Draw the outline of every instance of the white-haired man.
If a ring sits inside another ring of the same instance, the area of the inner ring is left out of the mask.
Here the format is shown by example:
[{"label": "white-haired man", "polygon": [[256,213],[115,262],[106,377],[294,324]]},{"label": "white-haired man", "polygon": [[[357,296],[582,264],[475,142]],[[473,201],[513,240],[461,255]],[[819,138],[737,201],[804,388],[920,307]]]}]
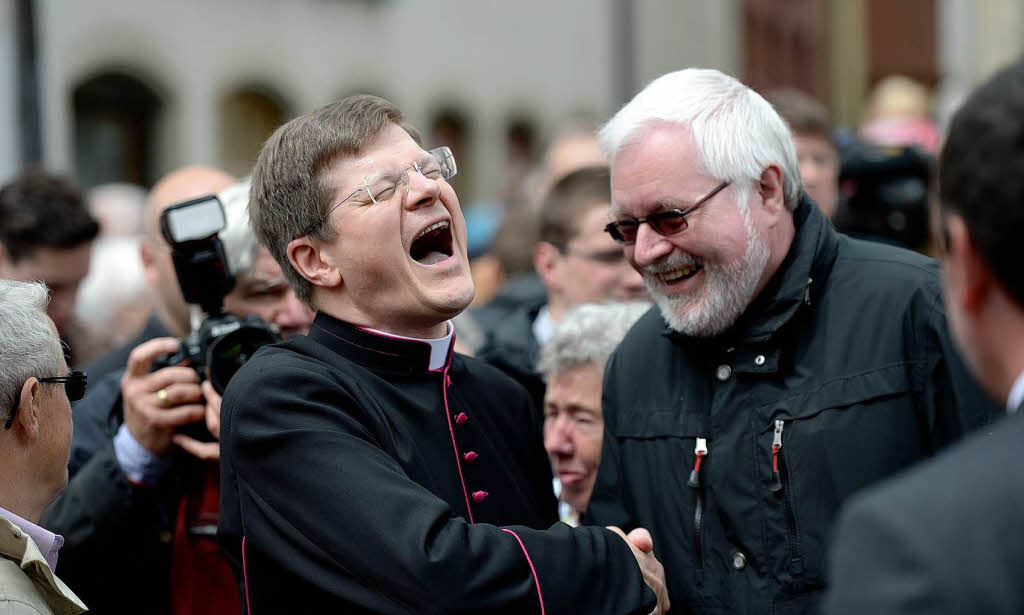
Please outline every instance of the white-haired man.
[{"label": "white-haired man", "polygon": [[800,613],[814,611],[825,583],[824,549],[837,509],[850,494],[923,458],[999,413],[968,376],[953,347],[945,323],[936,263],[915,253],[840,236],[801,190],[800,172],[789,130],[768,103],[746,86],[718,71],[690,69],[659,77],[616,114],[599,135],[612,166],[612,237],[625,244],[626,256],[642,274],[659,308],[640,320],[610,360],[604,384],[605,439],[602,462],[586,518],[592,523],[640,524],[651,529],[658,557],[663,561],[673,602],[694,613]]},{"label": "white-haired man", "polygon": [[555,328],[551,337],[542,348],[538,368],[547,384],[543,405],[544,425],[544,444],[555,474],[555,489],[559,499],[559,514],[562,521],[573,526],[579,525],[580,515],[586,510],[600,461],[603,429],[601,394],[603,373],[607,360],[629,329],[651,306],[645,302],[582,304],[570,310]]},{"label": "white-haired man", "polygon": [[44,285],[0,279],[0,392],[0,462],[4,470],[0,473],[0,612],[41,614],[48,613],[76,614],[86,610],[84,605],[54,573],[63,538],[37,525],[43,510],[66,485],[72,427],[70,400],[80,398],[85,388],[85,373],[69,372],[55,325],[47,315],[48,291]]}]

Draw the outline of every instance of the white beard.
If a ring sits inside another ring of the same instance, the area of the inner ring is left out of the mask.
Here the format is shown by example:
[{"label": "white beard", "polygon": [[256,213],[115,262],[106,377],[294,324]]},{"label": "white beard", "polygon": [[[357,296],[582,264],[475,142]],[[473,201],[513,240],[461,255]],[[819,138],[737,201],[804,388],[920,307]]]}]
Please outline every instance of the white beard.
[{"label": "white beard", "polygon": [[748,208],[738,204],[742,215],[747,237],[747,247],[742,259],[726,265],[707,263],[703,265],[704,284],[697,294],[683,294],[671,296],[664,295],[664,285],[656,274],[696,263],[692,256],[674,252],[662,262],[647,268],[643,272],[644,281],[668,326],[675,331],[691,337],[709,338],[718,335],[733,325],[746,309],[752,300],[758,284],[770,258],[770,249],[755,228]]}]

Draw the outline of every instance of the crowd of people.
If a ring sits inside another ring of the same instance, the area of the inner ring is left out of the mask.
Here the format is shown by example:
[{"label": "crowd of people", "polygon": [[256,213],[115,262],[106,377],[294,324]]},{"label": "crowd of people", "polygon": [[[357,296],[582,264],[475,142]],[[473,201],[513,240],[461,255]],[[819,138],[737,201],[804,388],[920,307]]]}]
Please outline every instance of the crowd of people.
[{"label": "crowd of people", "polygon": [[[0,422],[0,611],[16,613],[261,613],[295,608],[340,613],[1024,613],[1024,585],[1015,579],[1024,558],[1021,406],[1024,395],[1024,286],[1014,245],[1024,217],[1024,59],[995,75],[965,102],[942,140],[930,132],[880,164],[837,139],[823,105],[795,91],[757,92],[718,70],[684,69],[655,79],[599,127],[565,126],[483,254],[471,254],[466,219],[452,183],[460,163],[445,144],[427,143],[393,103],[372,95],[354,95],[288,121],[271,136],[245,179],[202,165],[172,170],[128,209],[84,195],[62,176],[31,167],[0,188]],[[877,170],[928,158],[921,148],[939,152],[927,228],[913,234],[913,201],[894,201],[883,226],[847,226],[874,193]],[[108,315],[84,319],[74,303],[95,247],[116,236],[120,226],[133,242],[103,244],[138,253],[136,274],[115,264],[100,287],[118,298],[88,304]],[[211,344],[253,321],[273,342]],[[861,135],[882,142],[907,124],[874,116]],[[133,330],[104,331],[120,312],[136,314]],[[234,366],[226,388],[210,374],[214,363]],[[933,259],[906,240],[927,235]]]}]

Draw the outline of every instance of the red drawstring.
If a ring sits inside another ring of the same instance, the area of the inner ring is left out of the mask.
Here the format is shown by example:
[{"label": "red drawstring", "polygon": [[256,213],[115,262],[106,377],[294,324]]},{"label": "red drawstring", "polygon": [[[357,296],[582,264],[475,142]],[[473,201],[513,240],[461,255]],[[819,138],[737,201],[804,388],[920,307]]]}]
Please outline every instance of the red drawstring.
[{"label": "red drawstring", "polygon": [[706,455],[706,451],[702,450],[698,450],[695,454],[696,456],[694,468],[690,475],[687,483],[689,487],[696,488],[700,486],[700,479],[699,474],[702,458]]}]

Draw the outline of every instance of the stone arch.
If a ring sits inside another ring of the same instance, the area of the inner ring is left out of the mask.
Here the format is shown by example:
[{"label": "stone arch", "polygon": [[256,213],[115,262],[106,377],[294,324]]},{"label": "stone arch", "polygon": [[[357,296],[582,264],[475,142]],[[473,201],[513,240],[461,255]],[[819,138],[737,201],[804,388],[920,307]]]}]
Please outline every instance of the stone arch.
[{"label": "stone arch", "polygon": [[433,113],[428,114],[427,130],[425,134],[425,146],[430,147],[446,145],[451,148],[458,166],[458,174],[453,180],[453,184],[464,206],[475,201],[475,170],[473,151],[474,142],[473,125],[469,114],[460,105],[446,104],[437,106]]},{"label": "stone arch", "polygon": [[86,188],[110,182],[125,182],[148,186],[156,180],[155,148],[157,123],[166,103],[156,88],[136,74],[117,68],[97,72],[81,80],[72,90],[73,146],[76,175],[80,186]]},{"label": "stone arch", "polygon": [[252,169],[263,143],[289,116],[288,106],[276,91],[266,86],[257,84],[248,84],[227,90],[219,99],[217,105],[217,128],[218,134],[216,142],[218,166],[240,177],[248,174]]},{"label": "stone arch", "polygon": [[504,126],[504,169],[502,201],[506,207],[515,207],[525,204],[527,200],[527,183],[529,174],[537,162],[539,134],[537,122],[529,113],[518,112],[507,115]]}]

